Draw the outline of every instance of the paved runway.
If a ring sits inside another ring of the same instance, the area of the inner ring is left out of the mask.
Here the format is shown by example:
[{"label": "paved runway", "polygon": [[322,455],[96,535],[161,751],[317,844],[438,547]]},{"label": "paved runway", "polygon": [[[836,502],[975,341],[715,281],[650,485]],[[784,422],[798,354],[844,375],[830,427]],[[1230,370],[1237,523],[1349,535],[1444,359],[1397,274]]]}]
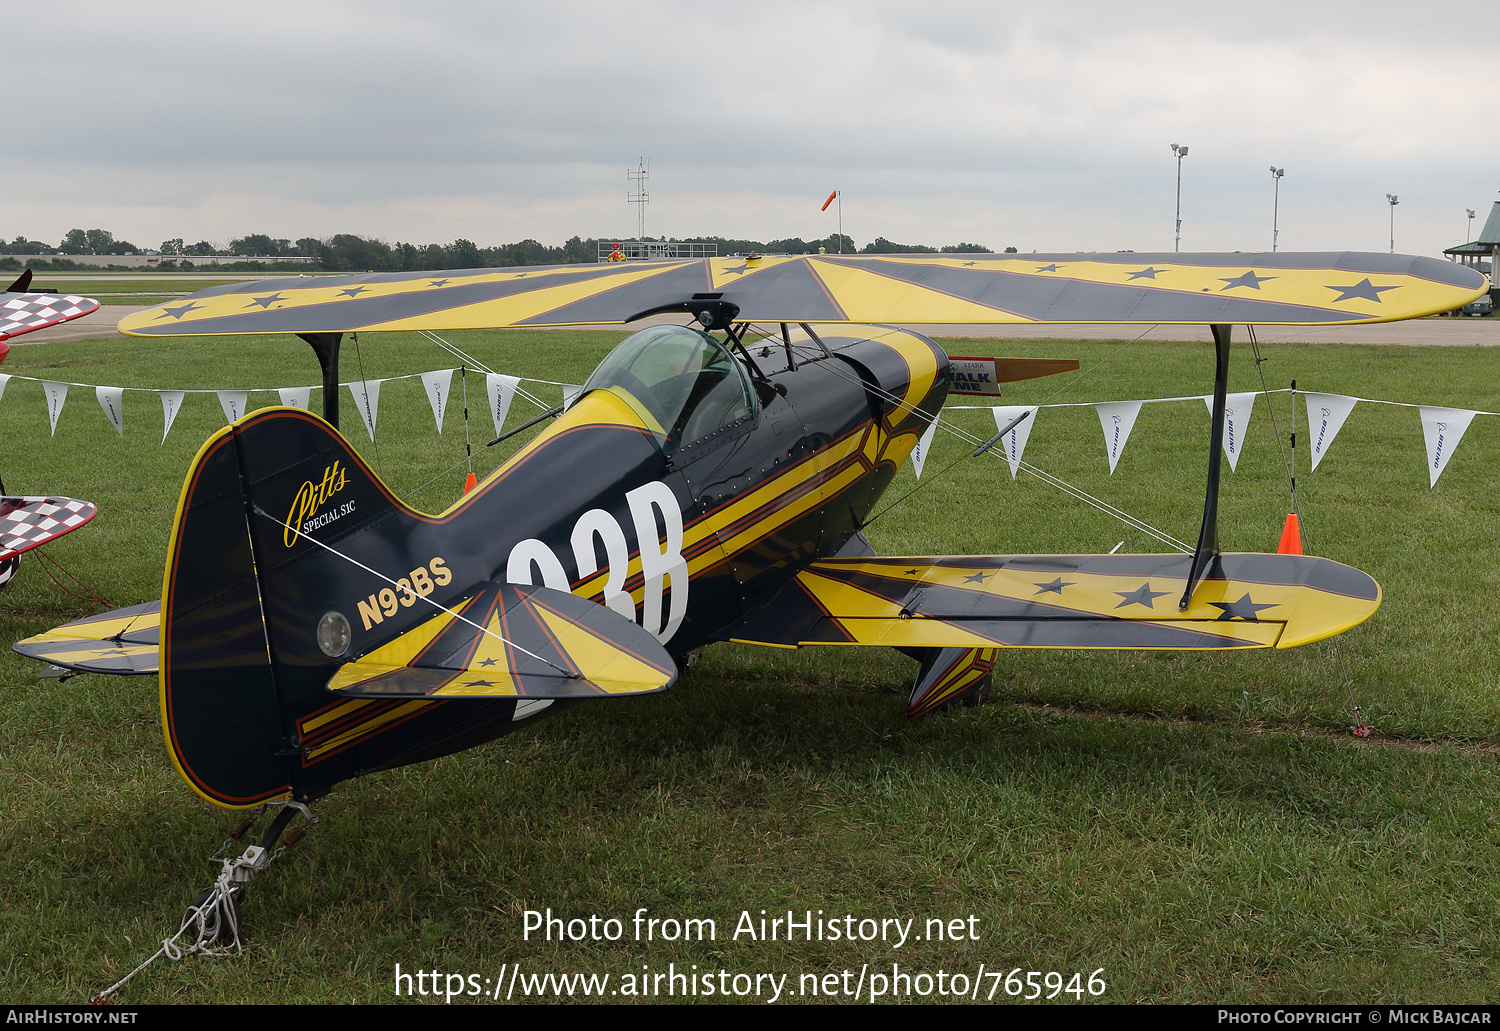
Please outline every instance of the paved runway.
[{"label": "paved runway", "polygon": [[[1500,318],[1432,317],[1413,321],[1359,326],[1311,327],[1257,327],[1256,336],[1262,342],[1296,342],[1459,346],[1500,346]],[[1211,340],[1208,329],[1198,326],[1145,326],[1068,324],[1043,326],[1025,325],[916,325],[905,327],[935,338],[958,337],[1005,339],[1102,339]],[[57,327],[26,334],[10,342],[12,346],[100,338],[120,338],[115,327],[124,316],[147,308],[107,304],[91,315]],[[680,315],[643,321],[642,325],[654,322],[680,321]],[[1244,327],[1237,327],[1235,340],[1246,340]]]}]

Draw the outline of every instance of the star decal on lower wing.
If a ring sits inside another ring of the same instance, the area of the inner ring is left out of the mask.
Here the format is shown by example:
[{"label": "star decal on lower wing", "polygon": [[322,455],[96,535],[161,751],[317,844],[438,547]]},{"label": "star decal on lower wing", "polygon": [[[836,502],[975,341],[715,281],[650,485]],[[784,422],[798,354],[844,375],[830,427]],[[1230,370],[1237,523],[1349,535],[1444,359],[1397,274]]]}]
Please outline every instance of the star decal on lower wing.
[{"label": "star decal on lower wing", "polygon": [[180,320],[185,315],[204,306],[194,303],[190,303],[176,308],[162,307],[163,314],[157,317],[159,318],[170,316],[176,320]]},{"label": "star decal on lower wing", "polygon": [[1140,278],[1146,278],[1154,280],[1159,273],[1166,271],[1152,267],[1148,267],[1145,269],[1128,273],[1129,280],[1134,280]]},{"label": "star decal on lower wing", "polygon": [[1036,268],[1036,272],[1053,272],[1058,271],[1060,267],[1056,264],[1052,264]]},{"label": "star decal on lower wing", "polygon": [[968,583],[984,583],[988,577],[994,574],[988,572],[980,571],[972,575],[964,577],[963,582]]},{"label": "star decal on lower wing", "polygon": [[369,288],[362,286],[347,288],[340,291],[340,296],[346,296],[353,297],[367,290]]},{"label": "star decal on lower wing", "polygon": [[1240,618],[1250,622],[1258,622],[1256,612],[1277,606],[1273,604],[1256,604],[1252,602],[1250,594],[1246,593],[1238,602],[1210,602],[1213,606],[1222,609],[1222,614],[1214,621],[1228,621],[1236,618]]},{"label": "star decal on lower wing", "polygon": [[1038,595],[1044,593],[1054,593],[1061,595],[1063,587],[1074,586],[1077,582],[1063,582],[1060,576],[1049,583],[1035,583],[1034,586],[1041,588],[1035,593]]},{"label": "star decal on lower wing", "polygon": [[1115,607],[1118,609],[1133,604],[1138,604],[1154,609],[1154,598],[1164,596],[1171,592],[1155,592],[1151,590],[1149,581],[1135,591],[1125,592],[1114,592],[1125,600]]},{"label": "star decal on lower wing", "polygon": [[246,305],[247,308],[257,306],[263,309],[267,308],[273,303],[284,299],[282,293],[278,292],[262,297],[253,297],[250,305]]}]

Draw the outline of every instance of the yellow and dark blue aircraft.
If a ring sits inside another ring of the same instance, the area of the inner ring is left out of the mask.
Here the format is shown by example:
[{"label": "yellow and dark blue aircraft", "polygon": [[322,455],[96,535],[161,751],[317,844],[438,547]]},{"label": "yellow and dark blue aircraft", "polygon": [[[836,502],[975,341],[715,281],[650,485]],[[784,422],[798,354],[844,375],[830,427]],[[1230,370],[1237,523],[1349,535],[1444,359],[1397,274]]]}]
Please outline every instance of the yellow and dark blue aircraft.
[{"label": "yellow and dark blue aircraft", "polygon": [[[120,329],[143,337],[294,333],[311,343],[323,364],[323,418],[291,407],[256,410],[208,439],[189,469],[173,524],[161,602],[73,623],[15,647],[71,671],[158,673],[165,735],[174,764],[194,791],[222,807],[247,808],[278,800],[315,801],[344,779],[454,753],[527,725],[543,714],[580,700],[662,691],[676,680],[679,658],[710,642],[897,647],[920,661],[908,711],[915,717],[982,691],[1000,649],[1011,647],[1167,649],[1285,648],[1324,639],[1359,624],[1378,608],[1381,589],[1364,572],[1317,557],[1219,553],[1216,506],[1231,324],[1328,325],[1398,320],[1452,310],[1485,292],[1484,276],[1448,262],[1392,254],[902,255],[715,259],[349,276],[218,286],[128,318]],[[861,532],[877,501],[943,404],[952,380],[946,354],[904,324],[1106,323],[1212,326],[1217,360],[1204,518],[1192,554],[876,557]],[[405,506],[338,433],[338,345],[346,332],[623,324],[675,312],[691,325],[652,325],[618,344],[556,420],[447,511],[432,516]],[[770,335],[747,347],[747,325],[767,326]]]}]

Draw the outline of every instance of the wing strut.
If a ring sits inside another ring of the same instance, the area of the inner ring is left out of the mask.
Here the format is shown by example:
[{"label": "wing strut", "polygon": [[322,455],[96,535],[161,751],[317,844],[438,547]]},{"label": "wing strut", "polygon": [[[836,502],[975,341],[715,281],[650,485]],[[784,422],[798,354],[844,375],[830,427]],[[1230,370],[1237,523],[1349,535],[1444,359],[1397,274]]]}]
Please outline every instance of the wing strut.
[{"label": "wing strut", "polygon": [[339,353],[342,333],[328,332],[324,333],[302,333],[297,335],[314,349],[319,361],[323,377],[323,418],[337,430],[338,427],[339,375],[338,371]]},{"label": "wing strut", "polygon": [[1214,338],[1216,353],[1216,365],[1207,479],[1203,517],[1198,541],[1189,572],[1186,589],[1179,605],[1179,611],[1187,611],[1193,593],[1198,583],[1218,560],[1219,552],[1217,536],[1217,512],[1222,456],[1223,430],[1226,405],[1228,369],[1232,326],[1215,324],[1210,327]]}]

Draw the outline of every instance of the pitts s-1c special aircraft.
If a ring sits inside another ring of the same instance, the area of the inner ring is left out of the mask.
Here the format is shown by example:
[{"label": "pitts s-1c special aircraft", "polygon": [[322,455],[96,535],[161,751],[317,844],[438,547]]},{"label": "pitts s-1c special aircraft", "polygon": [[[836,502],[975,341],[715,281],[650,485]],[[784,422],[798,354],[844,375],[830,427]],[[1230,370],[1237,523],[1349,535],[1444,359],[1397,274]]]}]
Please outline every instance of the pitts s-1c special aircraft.
[{"label": "pitts s-1c special aircraft", "polygon": [[[121,331],[142,336],[295,333],[312,344],[323,367],[324,418],[291,407],[256,410],[207,440],[187,473],[170,540],[159,619],[153,605],[118,611],[21,642],[16,650],[80,672],[159,672],[165,736],[174,765],[194,791],[221,807],[246,808],[289,801],[302,808],[348,778],[454,753],[504,734],[572,701],[662,691],[677,679],[677,658],[709,642],[896,646],[921,662],[908,710],[915,717],[980,690],[1003,647],[1170,649],[1284,648],[1320,640],[1359,624],[1377,609],[1381,590],[1366,573],[1318,557],[1219,553],[1216,509],[1231,324],[1329,325],[1406,319],[1460,308],[1488,287],[1480,273],[1442,261],[1393,254],[947,255],[714,259],[348,276],[218,286],[126,319]],[[1208,324],[1217,352],[1207,494],[1198,545],[1191,554],[876,557],[860,532],[875,504],[944,402],[952,380],[947,355],[929,338],[881,324],[1051,323]],[[428,516],[401,503],[337,431],[339,340],[348,332],[622,324],[680,311],[698,326],[652,326],[619,343],[550,425],[443,514]],[[242,862],[255,867],[292,817],[288,806]],[[746,348],[747,324],[775,326],[772,337]]]}]

